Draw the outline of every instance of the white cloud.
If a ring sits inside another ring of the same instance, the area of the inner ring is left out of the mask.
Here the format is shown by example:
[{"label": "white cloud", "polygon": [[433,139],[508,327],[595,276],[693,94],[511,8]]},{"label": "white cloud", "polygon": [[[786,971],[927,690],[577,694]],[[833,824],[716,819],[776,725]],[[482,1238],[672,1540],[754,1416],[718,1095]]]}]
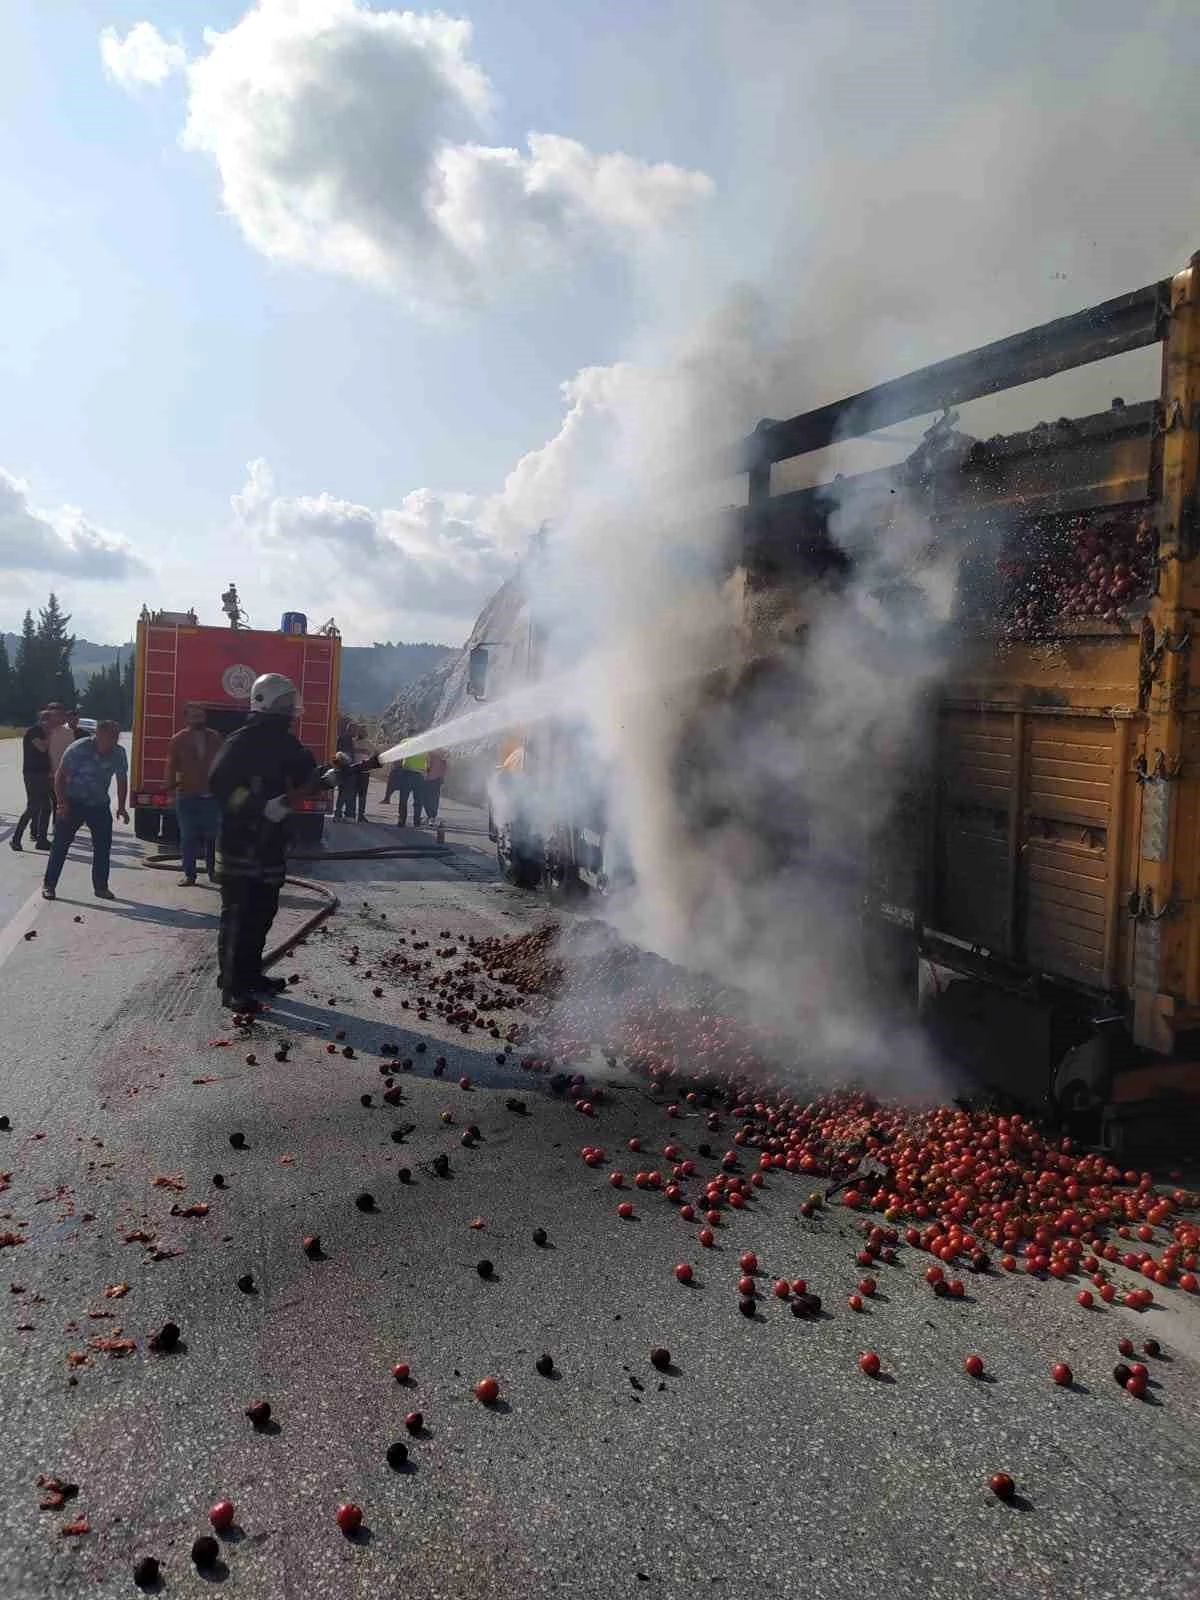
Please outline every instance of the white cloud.
[{"label": "white cloud", "polygon": [[232,500],[235,525],[252,539],[262,553],[292,568],[293,582],[306,583],[312,593],[331,585],[343,600],[353,592],[361,605],[387,601],[408,611],[467,616],[508,573],[512,561],[480,525],[477,504],[467,495],[441,495],[422,489],[405,496],[399,507],[375,510],[326,493],[293,497],[279,494],[271,467],[263,460],[250,462],[246,484]]},{"label": "white cloud", "polygon": [[26,483],[0,468],[0,570],[72,576],[78,579],[120,580],[148,570],[122,536],[102,531],[90,523],[79,509],[67,506],[52,512],[32,506]]},{"label": "white cloud", "polygon": [[286,566],[290,592],[304,592],[323,602],[336,593],[338,611],[360,619],[427,612],[466,632],[483,602],[510,573],[540,523],[564,518],[585,486],[591,465],[603,457],[602,441],[623,399],[644,380],[636,368],[620,366],[586,368],[562,387],[566,407],[560,428],[550,440],[520,459],[496,494],[484,495],[414,489],[397,506],[373,509],[327,493],[293,497],[280,494],[271,467],[261,459],[248,464],[246,485],[231,499],[235,532],[247,537],[277,573]]},{"label": "white cloud", "polygon": [[100,36],[100,50],[105,72],[120,87],[131,92],[143,86],[159,86],[174,72],[183,70],[187,64],[187,53],[183,47],[164,38],[153,24],[140,20],[122,38],[114,27],[105,27]]},{"label": "white cloud", "polygon": [[[494,98],[487,77],[471,56],[470,22],[442,15],[367,9],[356,0],[259,0],[231,29],[205,32],[206,53],[190,62],[185,146],[211,156],[220,175],[225,206],[253,247],[272,259],[325,270],[430,302],[478,297],[500,279],[524,276],[598,242],[630,250],[653,241],[712,190],[703,173],[618,153],[596,154],[571,138],[531,131],[524,150],[480,143]],[[112,36],[112,50],[128,53],[138,27],[122,43]]]}]

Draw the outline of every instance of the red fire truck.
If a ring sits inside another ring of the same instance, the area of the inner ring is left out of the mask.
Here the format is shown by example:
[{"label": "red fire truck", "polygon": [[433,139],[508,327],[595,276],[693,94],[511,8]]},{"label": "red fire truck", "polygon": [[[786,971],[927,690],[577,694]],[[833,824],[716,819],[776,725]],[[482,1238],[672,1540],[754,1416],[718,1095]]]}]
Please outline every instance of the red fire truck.
[{"label": "red fire truck", "polygon": [[[141,839],[170,846],[178,840],[173,796],[166,787],[168,740],[184,723],[184,709],[190,702],[204,705],[209,725],[225,735],[241,725],[247,716],[250,690],[255,678],[268,671],[287,675],[299,688],[302,710],[294,731],[321,764],[332,761],[335,745],[341,641],[331,624],[317,634],[309,634],[304,616],[289,612],[279,632],[242,627],[238,621],[224,627],[199,625],[194,612],[144,611],[137,627],[130,786],[135,834]],[[325,794],[297,803],[292,832],[300,842],[319,842],[331,797]]]}]

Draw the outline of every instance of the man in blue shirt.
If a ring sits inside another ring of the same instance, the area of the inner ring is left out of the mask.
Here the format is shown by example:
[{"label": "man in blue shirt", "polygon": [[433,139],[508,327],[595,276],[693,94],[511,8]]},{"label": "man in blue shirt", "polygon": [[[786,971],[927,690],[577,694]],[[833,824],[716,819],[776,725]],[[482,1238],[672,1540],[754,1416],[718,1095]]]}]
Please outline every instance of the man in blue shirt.
[{"label": "man in blue shirt", "polygon": [[93,850],[92,875],[94,893],[97,898],[111,900],[116,898],[108,886],[112,836],[112,818],[109,795],[112,778],[117,778],[117,817],[127,824],[128,763],[126,753],[119,743],[119,726],[114,720],[99,721],[95,734],[72,743],[64,753],[55,776],[56,824],[42,892],[45,899],[56,899],[56,886],[71,843],[81,826],[88,825]]}]

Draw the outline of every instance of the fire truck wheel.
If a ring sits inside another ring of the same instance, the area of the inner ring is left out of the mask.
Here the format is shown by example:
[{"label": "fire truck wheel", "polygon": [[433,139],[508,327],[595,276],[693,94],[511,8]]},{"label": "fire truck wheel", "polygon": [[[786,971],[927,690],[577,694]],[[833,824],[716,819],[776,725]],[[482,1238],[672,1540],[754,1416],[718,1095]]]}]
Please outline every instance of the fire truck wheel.
[{"label": "fire truck wheel", "polygon": [[143,842],[158,842],[160,835],[162,813],[157,809],[146,807],[135,807],[133,811],[133,825],[135,837]]},{"label": "fire truck wheel", "polygon": [[323,812],[307,812],[297,814],[291,819],[290,828],[292,842],[306,847],[318,846],[322,843],[325,817]]}]

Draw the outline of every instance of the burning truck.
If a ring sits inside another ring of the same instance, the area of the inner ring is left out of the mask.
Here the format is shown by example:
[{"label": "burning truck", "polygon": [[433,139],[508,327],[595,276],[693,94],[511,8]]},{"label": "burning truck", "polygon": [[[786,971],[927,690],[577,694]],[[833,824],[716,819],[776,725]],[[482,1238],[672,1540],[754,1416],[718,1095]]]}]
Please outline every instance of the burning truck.
[{"label": "burning truck", "polygon": [[[1200,1095],[1200,701],[1190,668],[1193,618],[1200,603],[1200,255],[1175,276],[784,421],[760,424],[740,450],[749,493],[734,522],[726,586],[735,648],[707,685],[709,708],[755,693],[790,658],[803,660],[828,599],[853,583],[859,550],[837,532],[848,503],[882,548],[896,533],[896,506],[915,507],[935,553],[952,552],[956,579],[952,642],[922,703],[919,736],[905,743],[906,781],[892,784],[885,810],[853,820],[854,793],[846,793],[843,850],[862,938],[899,988],[923,1003],[928,1027],[995,1097],[1049,1108],[1071,1127],[1118,1149],[1145,1134],[1161,1139],[1195,1128]],[[495,789],[491,830],[507,877],[559,896],[608,892],[627,869],[621,843],[606,825],[603,786],[582,804],[574,733],[549,721],[525,731]],[[958,430],[954,408],[1138,348],[1161,346],[1161,382],[1156,397],[984,440]],[[902,421],[939,415],[918,450],[897,466],[790,492],[773,492],[773,468]],[[803,806],[775,805],[762,830],[782,855],[812,846]],[[683,785],[680,826],[713,826],[713,818],[689,811]],[[530,672],[538,671],[538,637],[531,630]]]}]

